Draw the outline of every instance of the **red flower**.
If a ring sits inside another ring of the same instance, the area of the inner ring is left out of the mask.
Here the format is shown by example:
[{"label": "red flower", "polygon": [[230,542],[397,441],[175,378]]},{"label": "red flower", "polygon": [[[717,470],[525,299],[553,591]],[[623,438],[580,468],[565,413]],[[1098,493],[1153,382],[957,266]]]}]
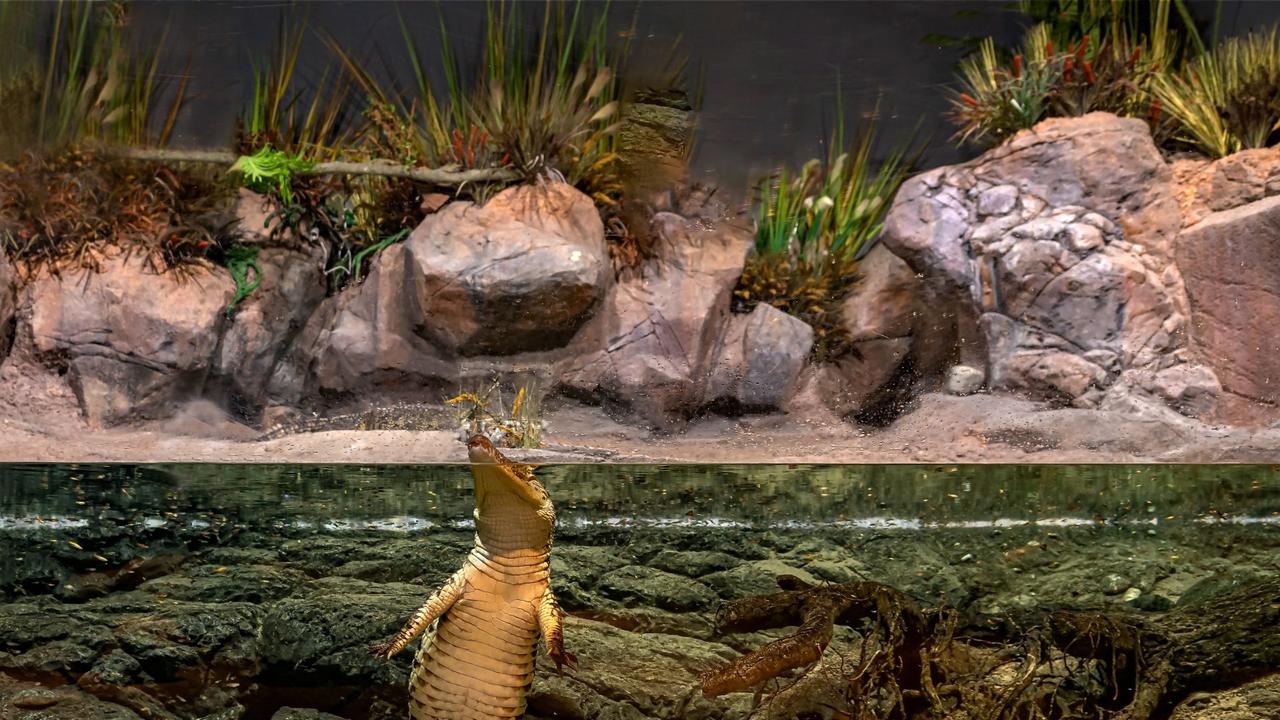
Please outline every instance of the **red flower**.
[{"label": "red flower", "polygon": [[1047,57],[1052,58],[1054,55],[1054,46],[1052,40],[1046,42],[1045,50]]},{"label": "red flower", "polygon": [[1064,81],[1070,81],[1070,76],[1073,69],[1073,65],[1074,57],[1068,56],[1064,63],[1064,70],[1063,77]]},{"label": "red flower", "polygon": [[198,250],[203,250],[209,247],[209,242],[203,240],[198,242],[196,246]]},{"label": "red flower", "polygon": [[1096,77],[1092,67],[1092,63],[1086,60],[1082,65],[1086,75],[1087,81],[1091,85],[1096,82]]},{"label": "red flower", "polygon": [[1022,67],[1022,54],[1016,54],[1013,59],[1013,78],[1020,78]]},{"label": "red flower", "polygon": [[978,102],[972,97],[964,93],[960,93],[960,100],[971,107],[975,108],[978,106]]}]

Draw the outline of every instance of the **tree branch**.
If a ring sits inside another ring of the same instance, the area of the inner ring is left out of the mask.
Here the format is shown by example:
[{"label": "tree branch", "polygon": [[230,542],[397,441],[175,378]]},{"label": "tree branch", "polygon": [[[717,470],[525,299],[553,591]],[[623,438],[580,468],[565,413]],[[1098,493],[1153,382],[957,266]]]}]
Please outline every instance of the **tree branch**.
[{"label": "tree branch", "polygon": [[[380,159],[363,163],[340,161],[318,163],[310,169],[298,171],[298,174],[329,174],[375,176],[402,178],[443,186],[459,186],[467,183],[516,180],[519,176],[513,171],[505,168],[459,169],[452,165],[439,168],[423,168],[406,166],[387,160]],[[130,159],[163,162],[190,162],[233,165],[239,156],[231,151],[122,147],[104,147],[103,152]]]}]

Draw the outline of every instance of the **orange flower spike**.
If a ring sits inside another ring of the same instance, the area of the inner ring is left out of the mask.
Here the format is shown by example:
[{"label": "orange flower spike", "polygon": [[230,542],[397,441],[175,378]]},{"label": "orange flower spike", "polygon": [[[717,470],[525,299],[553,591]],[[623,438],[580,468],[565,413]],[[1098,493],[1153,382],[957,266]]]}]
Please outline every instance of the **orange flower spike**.
[{"label": "orange flower spike", "polygon": [[1068,56],[1064,62],[1063,77],[1064,82],[1069,82],[1073,67],[1074,57]]},{"label": "orange flower spike", "polygon": [[1049,58],[1054,58],[1054,46],[1052,40],[1047,40],[1045,47],[1046,56]]},{"label": "orange flower spike", "polygon": [[1018,79],[1021,75],[1022,65],[1022,54],[1016,54],[1013,59],[1013,77]]},{"label": "orange flower spike", "polygon": [[1131,69],[1134,68],[1142,52],[1142,46],[1138,45],[1132,53],[1127,63],[1127,67]]},{"label": "orange flower spike", "polygon": [[1096,77],[1092,67],[1092,63],[1086,60],[1083,64],[1083,68],[1085,72],[1088,84],[1093,85],[1096,81]]},{"label": "orange flower spike", "polygon": [[978,106],[978,102],[974,98],[967,94],[961,93],[959,97],[962,102],[971,107],[975,108]]},{"label": "orange flower spike", "polygon": [[1150,121],[1153,126],[1160,121],[1162,107],[1160,101],[1157,99],[1153,99],[1150,109]]},{"label": "orange flower spike", "polygon": [[1090,37],[1086,34],[1082,39],[1075,53],[1077,63],[1083,63],[1085,59],[1085,52],[1089,44]]}]

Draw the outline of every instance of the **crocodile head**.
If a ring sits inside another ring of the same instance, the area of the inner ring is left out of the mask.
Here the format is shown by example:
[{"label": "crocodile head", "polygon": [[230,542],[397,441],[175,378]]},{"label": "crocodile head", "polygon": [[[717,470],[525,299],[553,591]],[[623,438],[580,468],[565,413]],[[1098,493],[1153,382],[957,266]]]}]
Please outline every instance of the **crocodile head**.
[{"label": "crocodile head", "polygon": [[530,513],[549,524],[554,520],[554,509],[549,494],[534,475],[531,467],[518,464],[509,460],[484,435],[473,435],[467,443],[472,472],[476,488],[476,517],[481,518],[488,515],[505,515]]}]

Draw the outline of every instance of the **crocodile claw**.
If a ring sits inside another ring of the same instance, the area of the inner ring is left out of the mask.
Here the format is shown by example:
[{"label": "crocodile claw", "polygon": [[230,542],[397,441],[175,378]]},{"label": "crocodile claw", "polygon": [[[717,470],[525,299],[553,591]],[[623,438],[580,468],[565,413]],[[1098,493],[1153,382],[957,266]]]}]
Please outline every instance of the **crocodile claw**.
[{"label": "crocodile claw", "polygon": [[577,659],[572,653],[562,652],[549,653],[549,657],[555,662],[558,675],[563,675],[563,668],[566,667],[570,670],[576,670],[578,666]]},{"label": "crocodile claw", "polygon": [[387,659],[389,659],[394,656],[395,652],[393,652],[392,643],[388,642],[383,642],[381,643],[376,643],[370,646],[369,649],[370,654],[376,657]]}]

